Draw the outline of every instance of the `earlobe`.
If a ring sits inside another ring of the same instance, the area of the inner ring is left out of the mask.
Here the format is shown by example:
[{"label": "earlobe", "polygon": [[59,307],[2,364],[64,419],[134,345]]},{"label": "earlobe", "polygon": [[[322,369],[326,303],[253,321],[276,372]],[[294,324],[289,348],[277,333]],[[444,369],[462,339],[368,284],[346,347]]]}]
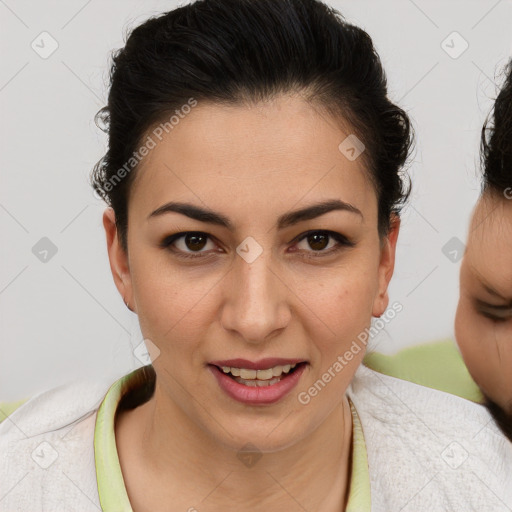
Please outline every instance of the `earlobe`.
[{"label": "earlobe", "polygon": [[109,261],[112,274],[116,287],[128,308],[133,311],[129,304],[132,303],[132,295],[131,276],[130,274],[127,255],[120,243],[115,218],[115,213],[112,207],[107,207],[103,214],[103,224],[105,231]]},{"label": "earlobe", "polygon": [[388,286],[394,271],[396,248],[400,224],[400,219],[398,215],[393,213],[390,220],[390,228],[382,243],[378,274],[379,278],[379,282],[377,295],[374,301],[372,313],[373,317],[380,317],[387,308],[389,303]]}]

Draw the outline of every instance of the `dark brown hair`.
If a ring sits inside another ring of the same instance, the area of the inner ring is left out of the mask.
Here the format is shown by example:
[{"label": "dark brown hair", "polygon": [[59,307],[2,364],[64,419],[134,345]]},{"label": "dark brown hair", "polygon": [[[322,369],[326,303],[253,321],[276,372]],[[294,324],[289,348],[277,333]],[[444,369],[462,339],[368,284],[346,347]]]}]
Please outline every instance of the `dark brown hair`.
[{"label": "dark brown hair", "polygon": [[504,69],[505,79],[491,111],[482,128],[481,135],[481,163],[483,171],[483,180],[482,187],[483,191],[490,190],[501,195],[508,190],[512,198],[512,60],[510,60]]},{"label": "dark brown hair", "polygon": [[408,115],[388,99],[386,76],[371,39],[365,31],[346,22],[338,12],[318,0],[199,0],[148,20],[131,32],[124,48],[114,52],[111,70],[108,103],[96,116],[97,122],[103,122],[109,137],[107,154],[95,165],[90,181],[95,190],[115,211],[117,228],[122,246],[127,250],[127,218],[129,191],[137,166],[134,156],[151,127],[187,106],[191,100],[233,104],[268,99],[279,92],[306,91],[308,99],[349,123],[355,134],[365,145],[363,156],[378,197],[379,231],[382,235],[389,230],[391,213],[399,211],[410,192],[400,172],[408,156],[413,137]]}]

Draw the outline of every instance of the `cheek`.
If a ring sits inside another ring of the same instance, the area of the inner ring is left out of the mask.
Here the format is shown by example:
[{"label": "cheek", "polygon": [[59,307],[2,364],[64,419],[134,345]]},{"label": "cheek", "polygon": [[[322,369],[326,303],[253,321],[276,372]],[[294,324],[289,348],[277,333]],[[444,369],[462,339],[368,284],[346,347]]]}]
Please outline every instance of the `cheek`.
[{"label": "cheek", "polygon": [[470,373],[479,384],[489,369],[487,367],[489,360],[483,357],[482,350],[486,336],[485,329],[476,312],[473,311],[469,302],[466,298],[461,297],[458,304],[455,321],[455,336],[462,355]]},{"label": "cheek", "polygon": [[485,393],[496,401],[501,402],[507,398],[512,399],[512,327],[509,322],[502,324],[495,324],[479,315],[471,306],[467,300],[461,298],[456,312],[455,329],[456,339],[466,365],[472,377]]},{"label": "cheek", "polygon": [[[327,366],[335,360],[338,355],[342,355],[360,335],[366,331],[370,324],[373,301],[378,285],[376,272],[366,266],[366,271],[356,272],[348,272],[340,271],[320,283],[307,296],[307,305],[316,315],[309,315],[312,320],[316,317],[322,320],[323,329],[311,334],[319,351],[323,366]],[[364,354],[365,345],[359,342],[361,348],[353,358],[353,362],[359,362]]]},{"label": "cheek", "polygon": [[133,251],[130,265],[133,290],[136,301],[137,312],[141,330],[145,338],[150,339],[163,350],[161,346],[169,340],[173,340],[173,347],[178,350],[181,345],[187,346],[191,341],[199,339],[197,330],[206,321],[204,317],[205,309],[204,305],[208,299],[207,292],[213,286],[202,279],[191,279],[187,272],[171,271],[169,263],[163,256],[151,254],[137,254]]}]

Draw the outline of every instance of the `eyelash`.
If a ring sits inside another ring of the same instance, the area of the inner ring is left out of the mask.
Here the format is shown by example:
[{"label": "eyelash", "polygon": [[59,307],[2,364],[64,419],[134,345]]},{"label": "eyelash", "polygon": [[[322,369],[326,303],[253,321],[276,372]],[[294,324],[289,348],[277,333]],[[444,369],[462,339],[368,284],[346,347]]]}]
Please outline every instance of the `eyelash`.
[{"label": "eyelash", "polygon": [[486,318],[496,323],[503,323],[509,321],[511,317],[504,317],[496,316],[482,309],[479,309],[479,313]]},{"label": "eyelash", "polygon": [[[310,230],[300,235],[293,240],[292,243],[298,243],[312,234],[320,234],[327,235],[337,241],[339,244],[327,250],[313,251],[307,251],[313,253],[313,254],[302,256],[308,259],[322,257],[335,253],[346,247],[352,247],[356,244],[339,233],[327,230]],[[163,248],[168,249],[175,253],[179,258],[190,259],[204,258],[203,253],[199,252],[184,252],[180,250],[172,249],[169,247],[177,240],[187,235],[205,235],[209,240],[213,238],[205,232],[195,231],[188,231],[174,234],[165,238],[160,245]]]}]

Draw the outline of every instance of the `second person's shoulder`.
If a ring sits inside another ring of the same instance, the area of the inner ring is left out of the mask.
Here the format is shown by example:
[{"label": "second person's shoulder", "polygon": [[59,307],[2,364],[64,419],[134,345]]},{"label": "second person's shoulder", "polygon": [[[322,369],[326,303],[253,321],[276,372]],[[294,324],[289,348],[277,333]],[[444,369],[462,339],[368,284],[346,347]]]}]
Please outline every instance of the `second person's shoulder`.
[{"label": "second person's shoulder", "polygon": [[512,444],[499,432],[487,410],[481,405],[455,395],[377,372],[362,365],[357,371],[348,392],[360,418],[367,449],[372,495],[380,505],[375,510],[508,510],[503,504],[512,503],[512,488],[507,480],[512,472]]}]

